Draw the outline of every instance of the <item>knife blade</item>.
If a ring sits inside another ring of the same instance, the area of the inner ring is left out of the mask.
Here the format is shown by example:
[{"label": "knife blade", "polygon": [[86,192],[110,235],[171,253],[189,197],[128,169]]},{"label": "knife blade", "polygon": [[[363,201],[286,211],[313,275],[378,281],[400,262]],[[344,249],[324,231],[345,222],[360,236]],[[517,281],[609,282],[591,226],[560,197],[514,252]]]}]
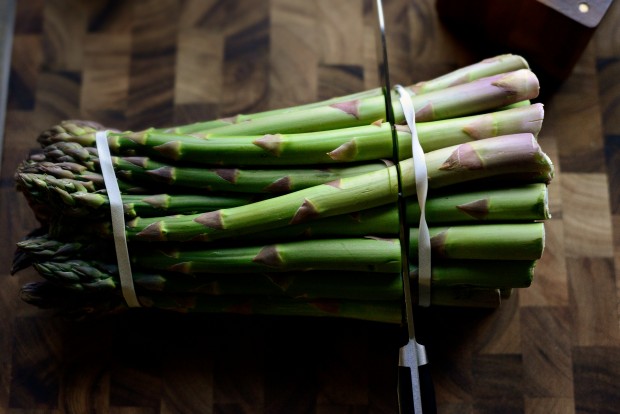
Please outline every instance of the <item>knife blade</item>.
[{"label": "knife blade", "polygon": [[11,54],[16,7],[15,0],[8,0],[0,3],[0,166],[2,161],[4,131],[8,94],[8,87],[10,67]]},{"label": "knife blade", "polygon": [[401,248],[401,276],[405,301],[405,316],[407,324],[408,340],[407,344],[399,349],[398,387],[399,413],[431,414],[436,412],[434,391],[427,359],[425,347],[416,341],[413,312],[413,304],[409,276],[409,230],[405,219],[406,215],[406,205],[402,185],[402,175],[399,162],[399,152],[398,137],[396,132],[389,73],[387,46],[382,0],[376,0],[374,6],[378,27],[376,41],[376,50],[378,71],[385,100],[385,111],[386,119],[391,125],[392,138],[393,158],[397,174],[398,190],[399,239]]}]

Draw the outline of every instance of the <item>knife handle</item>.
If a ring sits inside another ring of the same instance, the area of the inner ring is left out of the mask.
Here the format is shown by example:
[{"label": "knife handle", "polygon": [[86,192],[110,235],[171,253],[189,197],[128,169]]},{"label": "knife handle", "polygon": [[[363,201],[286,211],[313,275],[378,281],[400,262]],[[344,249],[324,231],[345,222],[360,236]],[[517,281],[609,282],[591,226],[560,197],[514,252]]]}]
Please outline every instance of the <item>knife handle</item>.
[{"label": "knife handle", "polygon": [[399,410],[400,414],[436,414],[437,412],[435,393],[429,364],[418,366],[422,407],[422,413],[416,413],[413,404],[413,400],[410,367],[398,366],[398,390]]}]

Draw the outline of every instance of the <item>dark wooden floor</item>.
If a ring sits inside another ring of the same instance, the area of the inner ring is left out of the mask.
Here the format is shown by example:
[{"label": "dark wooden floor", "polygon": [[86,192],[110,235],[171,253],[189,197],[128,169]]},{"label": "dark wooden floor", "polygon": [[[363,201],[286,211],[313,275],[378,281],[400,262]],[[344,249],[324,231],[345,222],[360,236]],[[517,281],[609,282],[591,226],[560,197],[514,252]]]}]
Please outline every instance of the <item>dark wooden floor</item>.
[{"label": "dark wooden floor", "polygon": [[[168,125],[307,102],[377,86],[372,26],[362,0],[212,0],[132,0],[128,1],[30,0],[18,4],[0,194],[0,413],[114,413],[119,414],[184,413],[396,413],[396,361],[401,331],[395,327],[347,321],[324,321],[236,317],[184,317],[140,312],[83,323],[70,322],[25,305],[18,298],[19,285],[35,276],[27,272],[13,278],[7,275],[14,243],[37,225],[23,199],[13,191],[12,175],[18,162],[35,146],[36,133],[64,118],[88,118],[123,130]],[[440,413],[620,413],[620,329],[619,325],[620,257],[620,7],[616,1],[568,80],[546,103],[546,118],[540,141],[559,169],[550,189],[553,218],[547,223],[547,249],[532,287],[515,295],[496,311],[431,310],[420,315],[418,328],[429,348]],[[427,79],[478,59],[439,24],[432,0],[400,1],[386,1],[393,80],[407,84]]]}]

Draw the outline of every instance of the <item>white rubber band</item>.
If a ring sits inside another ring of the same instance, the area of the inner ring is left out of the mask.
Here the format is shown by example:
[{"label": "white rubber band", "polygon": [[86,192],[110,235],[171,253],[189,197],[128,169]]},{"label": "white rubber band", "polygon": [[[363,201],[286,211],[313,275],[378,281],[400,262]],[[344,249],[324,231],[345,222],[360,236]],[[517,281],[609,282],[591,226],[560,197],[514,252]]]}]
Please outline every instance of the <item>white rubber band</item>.
[{"label": "white rubber band", "polygon": [[121,284],[122,294],[126,302],[129,307],[139,307],[141,306],[137,298],[134,285],[125,231],[125,222],[123,205],[121,195],[113,165],[107,137],[108,137],[108,131],[98,131],[96,134],[96,144],[102,173],[109,201],[111,213],[111,218],[119,275]]},{"label": "white rubber band", "polygon": [[428,188],[428,176],[424,152],[420,144],[415,123],[415,110],[409,93],[400,85],[396,85],[395,88],[400,97],[399,99],[404,113],[405,119],[411,131],[412,139],[412,153],[417,197],[420,209],[420,215],[418,241],[418,305],[426,307],[430,306],[431,298],[431,243],[429,230],[425,216],[425,210]]}]

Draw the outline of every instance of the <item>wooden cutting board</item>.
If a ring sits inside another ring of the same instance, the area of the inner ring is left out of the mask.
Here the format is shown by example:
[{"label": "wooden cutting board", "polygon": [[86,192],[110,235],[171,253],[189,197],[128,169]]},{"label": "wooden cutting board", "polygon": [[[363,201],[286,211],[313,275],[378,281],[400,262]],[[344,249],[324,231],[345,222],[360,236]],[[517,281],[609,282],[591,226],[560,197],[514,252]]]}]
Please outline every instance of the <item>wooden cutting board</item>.
[{"label": "wooden cutting board", "polygon": [[[30,270],[11,278],[7,273],[15,243],[37,225],[24,200],[13,189],[12,175],[18,163],[34,148],[37,133],[64,118],[91,119],[122,130],[183,123],[304,103],[373,87],[379,84],[374,66],[373,23],[369,17],[369,2],[358,0],[183,0],[133,0],[127,1],[31,0],[18,3],[0,190],[0,413],[221,413],[396,413],[396,355],[403,331],[398,327],[352,321],[222,316],[191,316],[138,312],[82,322],[69,321],[23,304],[18,297],[20,285],[37,277]],[[440,413],[620,413],[620,342],[619,313],[620,221],[620,7],[616,1],[565,84],[546,102],[546,120],[539,140],[558,168],[549,192],[553,216],[547,225],[547,247],[532,287],[515,294],[496,311],[434,309],[418,314],[418,331],[429,351]],[[410,84],[479,60],[439,24],[432,0],[400,1],[385,1],[393,82]]]}]

